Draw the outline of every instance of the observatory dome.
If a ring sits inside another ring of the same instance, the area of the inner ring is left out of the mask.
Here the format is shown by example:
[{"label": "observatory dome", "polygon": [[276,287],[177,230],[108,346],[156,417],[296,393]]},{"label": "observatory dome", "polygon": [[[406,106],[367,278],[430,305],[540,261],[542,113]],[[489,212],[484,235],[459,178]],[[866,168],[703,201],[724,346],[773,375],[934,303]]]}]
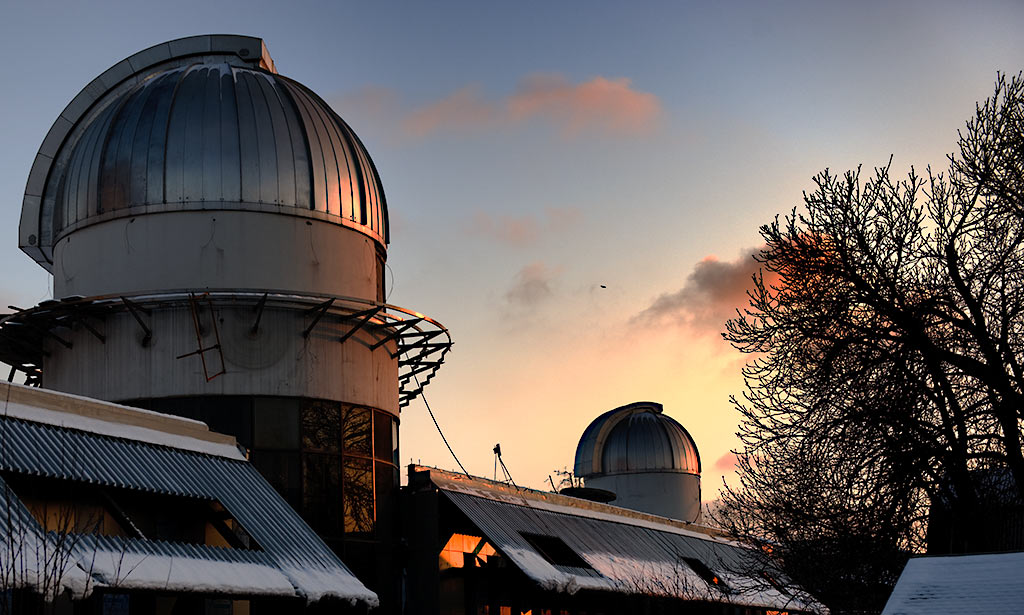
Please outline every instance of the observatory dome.
[{"label": "observatory dome", "polygon": [[246,210],[313,218],[352,228],[384,247],[389,240],[387,207],[381,182],[370,156],[352,129],[316,94],[304,86],[276,73],[267,53],[260,59],[260,39],[207,36],[173,41],[136,54],[100,76],[69,105],[47,137],[33,167],[23,209],[22,248],[49,270],[55,244],[69,232],[106,220],[161,212],[198,210]]},{"label": "observatory dome", "polygon": [[589,425],[582,436],[577,448],[574,473],[580,477],[647,472],[674,472],[700,475],[700,462],[697,447],[688,432],[676,421],[663,413],[661,404],[650,402],[636,402],[604,413]]}]

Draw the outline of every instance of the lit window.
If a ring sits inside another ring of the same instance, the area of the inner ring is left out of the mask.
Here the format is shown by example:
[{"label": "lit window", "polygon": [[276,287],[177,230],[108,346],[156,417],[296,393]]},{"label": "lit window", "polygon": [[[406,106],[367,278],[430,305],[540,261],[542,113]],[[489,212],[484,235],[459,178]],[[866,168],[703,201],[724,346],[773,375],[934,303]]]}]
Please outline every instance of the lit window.
[{"label": "lit window", "polygon": [[488,558],[496,555],[496,550],[481,537],[456,533],[452,535],[440,553],[439,562],[440,569],[471,567],[481,567],[486,565]]},{"label": "lit window", "polygon": [[686,563],[692,569],[707,583],[714,586],[720,591],[724,593],[729,593],[732,591],[725,582],[706,565],[701,561],[695,558],[682,558]]}]

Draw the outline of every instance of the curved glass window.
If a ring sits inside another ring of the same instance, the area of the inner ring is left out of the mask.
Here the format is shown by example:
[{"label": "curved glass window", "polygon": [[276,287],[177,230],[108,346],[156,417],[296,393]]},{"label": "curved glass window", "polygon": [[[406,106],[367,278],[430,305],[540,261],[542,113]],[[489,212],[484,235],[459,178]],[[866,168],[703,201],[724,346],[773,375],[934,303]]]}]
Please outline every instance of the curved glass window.
[{"label": "curved glass window", "polygon": [[251,462],[320,535],[329,541],[344,539],[370,539],[390,532],[398,484],[398,421],[390,414],[373,408],[325,400],[278,397],[205,396],[188,398],[136,400],[131,405],[204,421],[214,430],[232,435],[249,450]]}]

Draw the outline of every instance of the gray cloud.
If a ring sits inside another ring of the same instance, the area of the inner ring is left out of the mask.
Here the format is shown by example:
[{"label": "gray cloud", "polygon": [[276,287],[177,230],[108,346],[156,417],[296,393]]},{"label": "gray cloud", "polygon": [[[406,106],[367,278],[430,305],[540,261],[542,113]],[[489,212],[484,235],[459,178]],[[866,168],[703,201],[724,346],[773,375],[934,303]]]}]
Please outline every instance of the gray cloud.
[{"label": "gray cloud", "polygon": [[534,307],[550,297],[552,293],[552,285],[557,273],[542,262],[535,262],[525,266],[516,274],[513,284],[505,294],[505,298],[509,303],[519,307]]},{"label": "gray cloud", "polygon": [[744,250],[740,257],[733,261],[720,261],[714,256],[709,256],[696,263],[689,274],[683,287],[676,291],[660,295],[645,309],[633,317],[632,322],[639,324],[679,324],[704,333],[715,333],[722,330],[725,321],[735,315],[735,310],[748,304],[746,291],[752,287],[751,277],[760,268],[751,256],[757,253],[758,249]]}]

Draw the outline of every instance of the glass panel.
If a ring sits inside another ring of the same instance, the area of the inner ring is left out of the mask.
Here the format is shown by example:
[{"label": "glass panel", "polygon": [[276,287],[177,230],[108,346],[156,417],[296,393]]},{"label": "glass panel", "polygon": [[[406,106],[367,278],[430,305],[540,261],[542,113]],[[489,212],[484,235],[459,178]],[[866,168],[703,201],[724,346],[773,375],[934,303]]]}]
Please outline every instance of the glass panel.
[{"label": "glass panel", "polygon": [[298,452],[285,452],[254,450],[251,454],[251,463],[260,473],[285,499],[294,508],[300,508],[301,497],[300,461]]},{"label": "glass panel", "polygon": [[374,506],[374,491],[372,467],[371,462],[366,459],[345,456],[344,468],[345,489],[344,494],[344,509],[345,529],[346,533],[373,532],[375,513]]},{"label": "glass panel", "polygon": [[381,460],[391,462],[393,455],[393,451],[392,438],[393,434],[392,427],[393,420],[391,416],[384,412],[376,411],[374,415],[373,437],[374,441],[374,457]]},{"label": "glass panel", "polygon": [[254,398],[254,436],[253,447],[261,449],[286,449],[297,450],[299,446],[299,423],[298,400],[283,398],[258,398]]},{"label": "glass panel", "polygon": [[307,453],[302,455],[303,469],[303,482],[302,505],[303,516],[313,529],[323,536],[340,536],[341,532],[342,494],[340,456]]},{"label": "glass panel", "polygon": [[341,433],[337,403],[317,400],[303,400],[301,413],[302,429],[302,442],[303,450],[339,453],[341,444]]},{"label": "glass panel", "polygon": [[199,419],[207,424],[211,430],[231,435],[237,439],[239,443],[248,448],[252,446],[252,405],[251,398],[239,396],[205,396],[197,398],[199,405]]},{"label": "glass panel", "polygon": [[376,514],[378,535],[382,537],[390,535],[394,524],[395,504],[397,493],[398,484],[394,467],[386,463],[376,462],[374,476],[376,504]]},{"label": "glass panel", "polygon": [[399,439],[398,420],[394,419],[391,424],[392,436],[392,461],[396,466],[400,465],[399,454]]},{"label": "glass panel", "polygon": [[342,410],[344,448],[345,452],[369,456],[371,455],[371,434],[372,430],[371,419],[371,413],[369,409],[360,407],[344,406]]}]

